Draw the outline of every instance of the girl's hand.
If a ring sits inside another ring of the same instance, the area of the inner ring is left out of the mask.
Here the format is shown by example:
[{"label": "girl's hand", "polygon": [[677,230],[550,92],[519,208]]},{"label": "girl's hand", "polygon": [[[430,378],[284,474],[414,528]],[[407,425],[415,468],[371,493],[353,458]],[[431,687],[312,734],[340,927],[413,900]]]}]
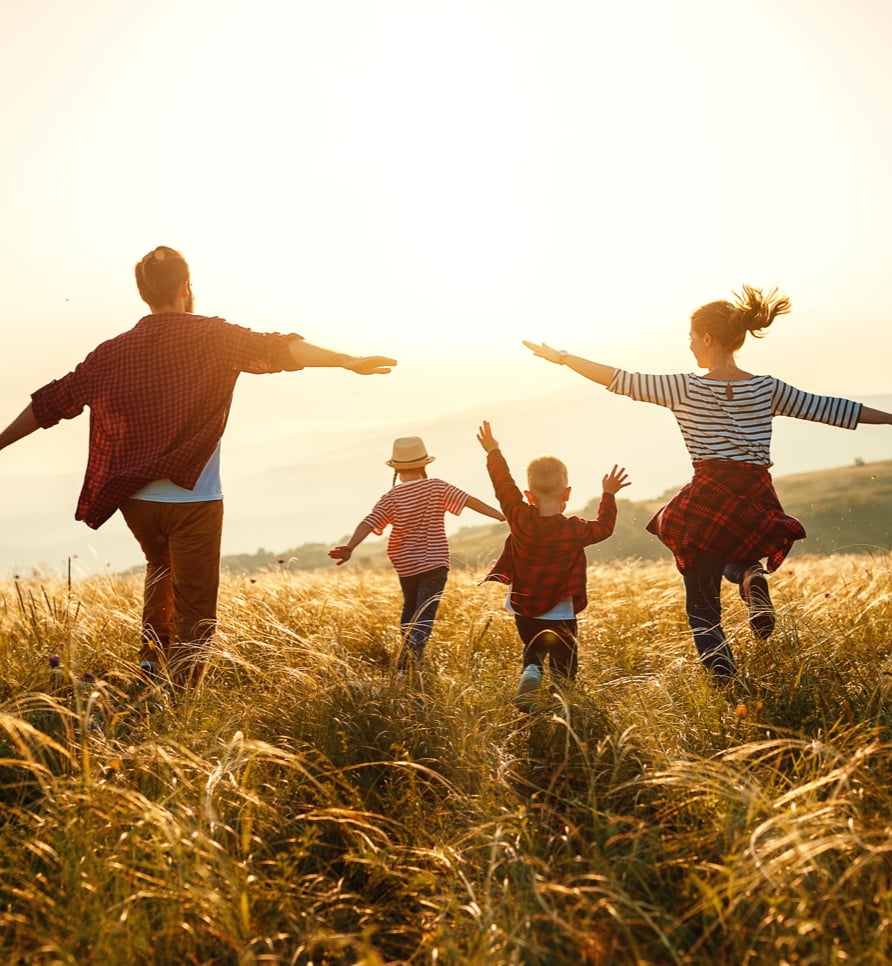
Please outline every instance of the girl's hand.
[{"label": "girl's hand", "polygon": [[342,545],[331,549],[328,553],[329,557],[338,561],[338,566],[339,566],[348,561],[352,555],[352,549],[346,545]]},{"label": "girl's hand", "polygon": [[564,356],[557,350],[544,343],[538,344],[529,341],[523,340],[522,344],[533,352],[536,357],[542,358],[555,364],[562,364]]},{"label": "girl's hand", "polygon": [[627,481],[627,474],[625,468],[618,468],[615,464],[610,474],[605,474],[602,481],[603,492],[608,493],[615,494],[621,489],[631,484],[631,481]]},{"label": "girl's hand", "polygon": [[477,438],[484,450],[487,454],[499,448],[499,444],[493,437],[490,425],[488,421],[484,421],[478,430]]}]

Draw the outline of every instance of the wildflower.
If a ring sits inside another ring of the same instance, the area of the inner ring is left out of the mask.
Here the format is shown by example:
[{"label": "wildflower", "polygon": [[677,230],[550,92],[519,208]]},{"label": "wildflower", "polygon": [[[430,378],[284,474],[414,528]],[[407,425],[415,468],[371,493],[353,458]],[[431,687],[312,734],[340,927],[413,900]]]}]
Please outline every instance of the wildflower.
[{"label": "wildflower", "polygon": [[738,719],[742,719],[747,716],[748,710],[746,704],[741,704],[737,706],[736,712]]},{"label": "wildflower", "polygon": [[280,557],[280,558],[277,559],[278,564],[280,564],[280,565],[285,563],[285,559]]},{"label": "wildflower", "polygon": [[89,672],[82,672],[81,679],[83,683],[90,684],[95,683],[96,677],[93,673]]},{"label": "wildflower", "polygon": [[59,668],[60,664],[60,657],[54,654],[48,657],[48,662],[50,669],[55,670]]}]

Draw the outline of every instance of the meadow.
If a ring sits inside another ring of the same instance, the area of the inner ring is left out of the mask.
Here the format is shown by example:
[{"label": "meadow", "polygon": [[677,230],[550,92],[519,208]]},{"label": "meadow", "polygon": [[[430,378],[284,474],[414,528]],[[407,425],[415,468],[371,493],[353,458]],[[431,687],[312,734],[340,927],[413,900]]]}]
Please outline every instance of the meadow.
[{"label": "meadow", "polygon": [[889,714],[892,607],[889,554],[790,558],[773,580],[779,627],[767,643],[750,637],[742,604],[727,585],[727,623],[742,677],[729,693],[716,691],[697,666],[684,617],[679,576],[668,562],[627,561],[590,567],[590,605],[581,624],[581,672],[572,693],[547,697],[539,711],[524,715],[511,704],[519,672],[519,644],[499,589],[472,570],[453,571],[422,672],[404,679],[394,671],[400,593],[392,571],[352,566],[296,573],[283,566],[251,576],[225,575],[212,665],[201,687],[187,695],[141,685],[134,670],[142,578],[106,575],[72,583],[37,576],[0,583],[0,962],[36,964],[472,964],[876,964],[892,961],[892,722]]}]

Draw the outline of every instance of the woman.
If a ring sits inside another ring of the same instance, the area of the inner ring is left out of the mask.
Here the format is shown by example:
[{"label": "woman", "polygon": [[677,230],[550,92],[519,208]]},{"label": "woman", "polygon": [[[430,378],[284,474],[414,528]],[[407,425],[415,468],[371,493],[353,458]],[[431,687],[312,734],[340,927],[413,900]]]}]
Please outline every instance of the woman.
[{"label": "woman", "polygon": [[691,317],[690,346],[699,367],[707,370],[705,376],[690,374],[648,375],[627,372],[538,344],[523,342],[539,357],[568,367],[613,392],[672,409],[695,467],[693,479],[646,526],[672,551],[685,585],[687,616],[701,661],[719,681],[727,681],[737,673],[734,659],[722,628],[720,593],[722,576],[739,585],[754,635],[766,639],[776,623],[765,574],[777,569],[795,541],[806,536],[801,522],[783,512],[769,473],[772,416],[783,415],[853,429],[860,423],[892,424],[892,415],[849,400],[814,395],[794,388],[773,377],[754,375],[739,368],[734,357],[749,333],[759,338],[778,316],[790,312],[790,299],[744,285],[733,301],[715,301],[696,310]]}]

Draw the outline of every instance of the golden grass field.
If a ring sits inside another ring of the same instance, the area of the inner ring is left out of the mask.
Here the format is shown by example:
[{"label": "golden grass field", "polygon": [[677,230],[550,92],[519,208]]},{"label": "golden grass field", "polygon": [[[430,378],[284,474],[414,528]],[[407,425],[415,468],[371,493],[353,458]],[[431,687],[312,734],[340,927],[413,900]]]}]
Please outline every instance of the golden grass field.
[{"label": "golden grass field", "polygon": [[400,592],[393,572],[350,568],[225,578],[211,671],[197,692],[173,698],[163,686],[144,695],[134,672],[142,579],[107,575],[71,584],[34,577],[0,584],[0,797],[0,962],[30,964],[474,964],[877,964],[892,961],[892,777],[890,556],[792,557],[771,581],[780,621],[770,642],[752,639],[736,589],[727,584],[726,625],[743,673],[736,694],[717,693],[696,663],[683,612],[680,578],[669,563],[621,563],[590,568],[590,604],[581,621],[580,677],[572,694],[529,716],[513,708],[521,648],[498,586],[479,584],[480,573],[453,571],[421,675],[407,680],[394,674]]}]

